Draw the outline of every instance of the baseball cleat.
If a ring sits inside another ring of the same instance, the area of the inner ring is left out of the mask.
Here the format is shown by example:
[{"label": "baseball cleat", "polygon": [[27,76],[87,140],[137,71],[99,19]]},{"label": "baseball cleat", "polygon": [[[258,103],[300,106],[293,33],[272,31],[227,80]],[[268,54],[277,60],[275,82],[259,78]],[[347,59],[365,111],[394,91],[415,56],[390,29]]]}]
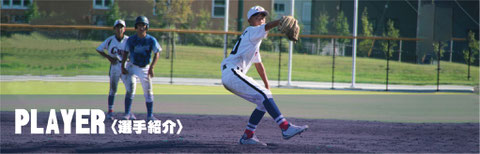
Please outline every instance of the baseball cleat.
[{"label": "baseball cleat", "polygon": [[114,112],[108,112],[106,116],[106,119],[109,120],[114,120],[115,119],[113,113]]},{"label": "baseball cleat", "polygon": [[147,117],[147,123],[148,121],[159,120],[157,118],[152,115],[152,116]]},{"label": "baseball cleat", "polygon": [[128,113],[130,114],[126,114],[123,118],[123,120],[136,120],[136,118],[134,114],[132,113]]},{"label": "baseball cleat", "polygon": [[239,141],[240,144],[243,145],[258,145],[267,146],[267,144],[258,140],[258,138],[254,134],[252,138],[247,138],[247,136],[248,135],[244,134]]},{"label": "baseball cleat", "polygon": [[289,129],[282,131],[282,133],[283,139],[287,140],[294,136],[298,134],[300,134],[306,130],[308,129],[308,125],[301,126],[297,126],[292,124],[287,128]]}]

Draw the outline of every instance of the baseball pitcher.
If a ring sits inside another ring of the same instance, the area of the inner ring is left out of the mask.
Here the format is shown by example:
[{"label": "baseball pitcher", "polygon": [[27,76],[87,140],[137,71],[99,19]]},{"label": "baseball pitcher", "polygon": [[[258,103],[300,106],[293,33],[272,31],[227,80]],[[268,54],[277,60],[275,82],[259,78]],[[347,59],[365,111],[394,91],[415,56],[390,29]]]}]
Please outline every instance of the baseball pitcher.
[{"label": "baseball pitcher", "polygon": [[[297,126],[290,123],[284,118],[274,101],[262,61],[259,50],[263,38],[266,38],[269,30],[280,25],[279,29],[288,36],[288,38],[294,41],[298,40],[299,29],[297,24],[297,20],[290,16],[286,16],[279,19],[265,24],[265,17],[269,14],[262,6],[254,6],[249,10],[247,15],[250,26],[246,28],[242,34],[238,39],[233,49],[228,57],[223,60],[221,64],[222,74],[222,82],[225,88],[240,97],[257,105],[250,117],[244,133],[240,140],[240,144],[254,144],[267,146],[258,139],[254,133],[257,126],[267,111],[279,126],[282,132],[283,139],[289,139],[294,136],[301,133],[307,129],[307,125],[301,126]],[[253,62],[266,87],[261,86],[254,80],[246,75]]]}]

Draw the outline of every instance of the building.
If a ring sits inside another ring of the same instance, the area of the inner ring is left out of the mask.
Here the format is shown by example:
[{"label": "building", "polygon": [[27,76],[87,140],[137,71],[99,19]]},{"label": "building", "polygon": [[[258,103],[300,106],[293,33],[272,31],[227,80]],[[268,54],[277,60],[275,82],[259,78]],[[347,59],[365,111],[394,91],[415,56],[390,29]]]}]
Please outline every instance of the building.
[{"label": "building", "polygon": [[[373,24],[373,35],[380,36],[386,31],[386,23],[389,19],[395,22],[395,26],[400,32],[400,37],[413,38],[419,38],[437,42],[441,40],[443,43],[448,44],[442,60],[448,60],[450,57],[449,53],[451,44],[450,39],[440,39],[437,37],[442,36],[450,38],[466,38],[469,31],[475,32],[477,40],[479,32],[479,1],[467,0],[453,0],[449,1],[435,0],[413,0],[391,1],[387,0],[369,1],[360,1],[358,8],[358,35],[362,36],[362,25],[360,20],[363,9],[368,8],[368,21]],[[354,0],[325,0],[327,1],[314,0],[312,3],[312,17],[318,16],[323,12],[327,12],[331,18],[335,16],[342,10],[348,19],[349,29],[352,34],[353,30]],[[425,56],[436,57],[432,50],[431,42],[422,43],[411,41],[403,41],[402,50],[406,54],[402,54],[402,60],[417,63],[423,63],[422,60]],[[452,55],[453,61],[464,62],[461,51],[467,48],[466,41],[453,41],[453,46],[452,50],[455,54]],[[330,25],[329,30],[330,34],[335,34],[335,30]],[[351,53],[352,49],[347,49],[347,55]],[[315,28],[317,22],[313,22],[312,27]],[[400,58],[397,56],[392,57],[396,60]],[[478,65],[478,59],[475,63]]]},{"label": "building", "polygon": [[[1,23],[25,23],[25,13],[29,5],[35,2],[39,8],[39,12],[42,13],[42,18],[38,20],[32,21],[32,24],[66,25],[105,25],[105,12],[109,10],[111,5],[116,1],[114,0],[65,0],[61,1],[51,0],[2,0],[1,13]],[[144,1],[118,0],[119,6],[122,12],[128,14],[130,18],[137,15],[145,15],[148,17],[153,17],[153,6],[152,2]]]},{"label": "building", "polygon": [[[36,24],[85,25],[105,25],[105,13],[114,2],[117,2],[122,12],[130,19],[142,14],[154,20],[155,17],[154,11],[156,3],[162,2],[158,0],[140,0],[136,1],[126,0],[67,0],[63,1],[41,0],[2,0],[1,13],[1,23],[26,23],[25,18],[25,14],[29,5],[35,2],[43,16],[41,20],[36,20],[31,24]],[[256,5],[263,6],[268,12],[276,12],[276,18],[280,18],[281,16],[290,14],[290,0],[266,0],[262,1],[246,0],[230,0],[229,11],[229,26],[238,29],[238,23],[241,22],[243,29],[247,24],[246,19],[246,15],[249,9]],[[225,12],[225,0],[193,0],[192,5],[192,10],[194,14],[207,9],[211,14],[211,20],[213,23],[211,29],[223,29],[223,25]],[[299,1],[296,7],[298,9],[305,8],[296,16],[300,16],[306,25],[306,29],[310,29],[309,26],[311,23],[311,1]],[[239,7],[240,3],[244,4]],[[238,8],[242,8],[241,12]]]}]

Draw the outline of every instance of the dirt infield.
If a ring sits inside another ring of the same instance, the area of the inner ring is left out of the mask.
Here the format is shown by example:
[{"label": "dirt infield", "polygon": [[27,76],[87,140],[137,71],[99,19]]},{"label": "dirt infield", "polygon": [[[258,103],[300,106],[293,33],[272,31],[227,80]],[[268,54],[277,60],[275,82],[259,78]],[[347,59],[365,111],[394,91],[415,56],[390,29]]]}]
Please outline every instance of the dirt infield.
[{"label": "dirt infield", "polygon": [[[160,152],[164,153],[179,152],[213,152],[224,153],[241,152],[308,153],[313,152],[317,153],[330,152],[342,153],[357,152],[411,152],[458,153],[462,152],[479,153],[479,123],[393,123],[362,121],[328,120],[318,119],[301,119],[289,118],[288,120],[295,124],[308,124],[311,128],[301,135],[288,140],[283,140],[279,129],[270,117],[265,117],[258,126],[256,132],[259,139],[267,143],[268,147],[238,145],[238,140],[244,130],[248,117],[244,116],[181,115],[169,114],[155,114],[160,120],[175,119],[180,119],[184,127],[180,135],[151,135],[144,133],[140,135],[114,135],[110,127],[112,122],[106,122],[106,134],[96,135],[77,135],[73,133],[66,135],[30,135],[30,126],[24,127],[21,135],[14,135],[14,123],[15,117],[14,112],[2,111],[1,116],[1,152],[129,152]],[[39,127],[46,127],[48,113],[43,112],[38,114]],[[60,132],[64,133],[62,122],[59,118]],[[137,119],[145,119],[145,114],[138,114]],[[75,124],[72,122],[72,132],[75,132]]]}]

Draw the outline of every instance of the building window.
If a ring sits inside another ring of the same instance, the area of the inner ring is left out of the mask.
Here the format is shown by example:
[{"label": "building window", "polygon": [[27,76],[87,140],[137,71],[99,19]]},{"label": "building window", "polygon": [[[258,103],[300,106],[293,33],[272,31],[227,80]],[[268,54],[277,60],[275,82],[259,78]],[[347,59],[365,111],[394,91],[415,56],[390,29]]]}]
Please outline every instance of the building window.
[{"label": "building window", "polygon": [[96,9],[109,9],[111,5],[112,5],[114,0],[93,0],[93,8]]},{"label": "building window", "polygon": [[285,13],[285,4],[283,3],[275,3],[274,5],[274,9],[275,13]]},{"label": "building window", "polygon": [[311,20],[311,12],[312,14],[311,10],[312,6],[311,2],[304,2],[303,4],[302,13],[301,17],[304,24],[310,24]]},{"label": "building window", "polygon": [[32,0],[2,0],[2,4],[1,8],[4,9],[27,9],[30,5],[31,3],[32,5]]},{"label": "building window", "polygon": [[226,4],[225,0],[213,0],[212,3],[212,17],[216,18],[220,18],[225,16],[225,4]]}]

